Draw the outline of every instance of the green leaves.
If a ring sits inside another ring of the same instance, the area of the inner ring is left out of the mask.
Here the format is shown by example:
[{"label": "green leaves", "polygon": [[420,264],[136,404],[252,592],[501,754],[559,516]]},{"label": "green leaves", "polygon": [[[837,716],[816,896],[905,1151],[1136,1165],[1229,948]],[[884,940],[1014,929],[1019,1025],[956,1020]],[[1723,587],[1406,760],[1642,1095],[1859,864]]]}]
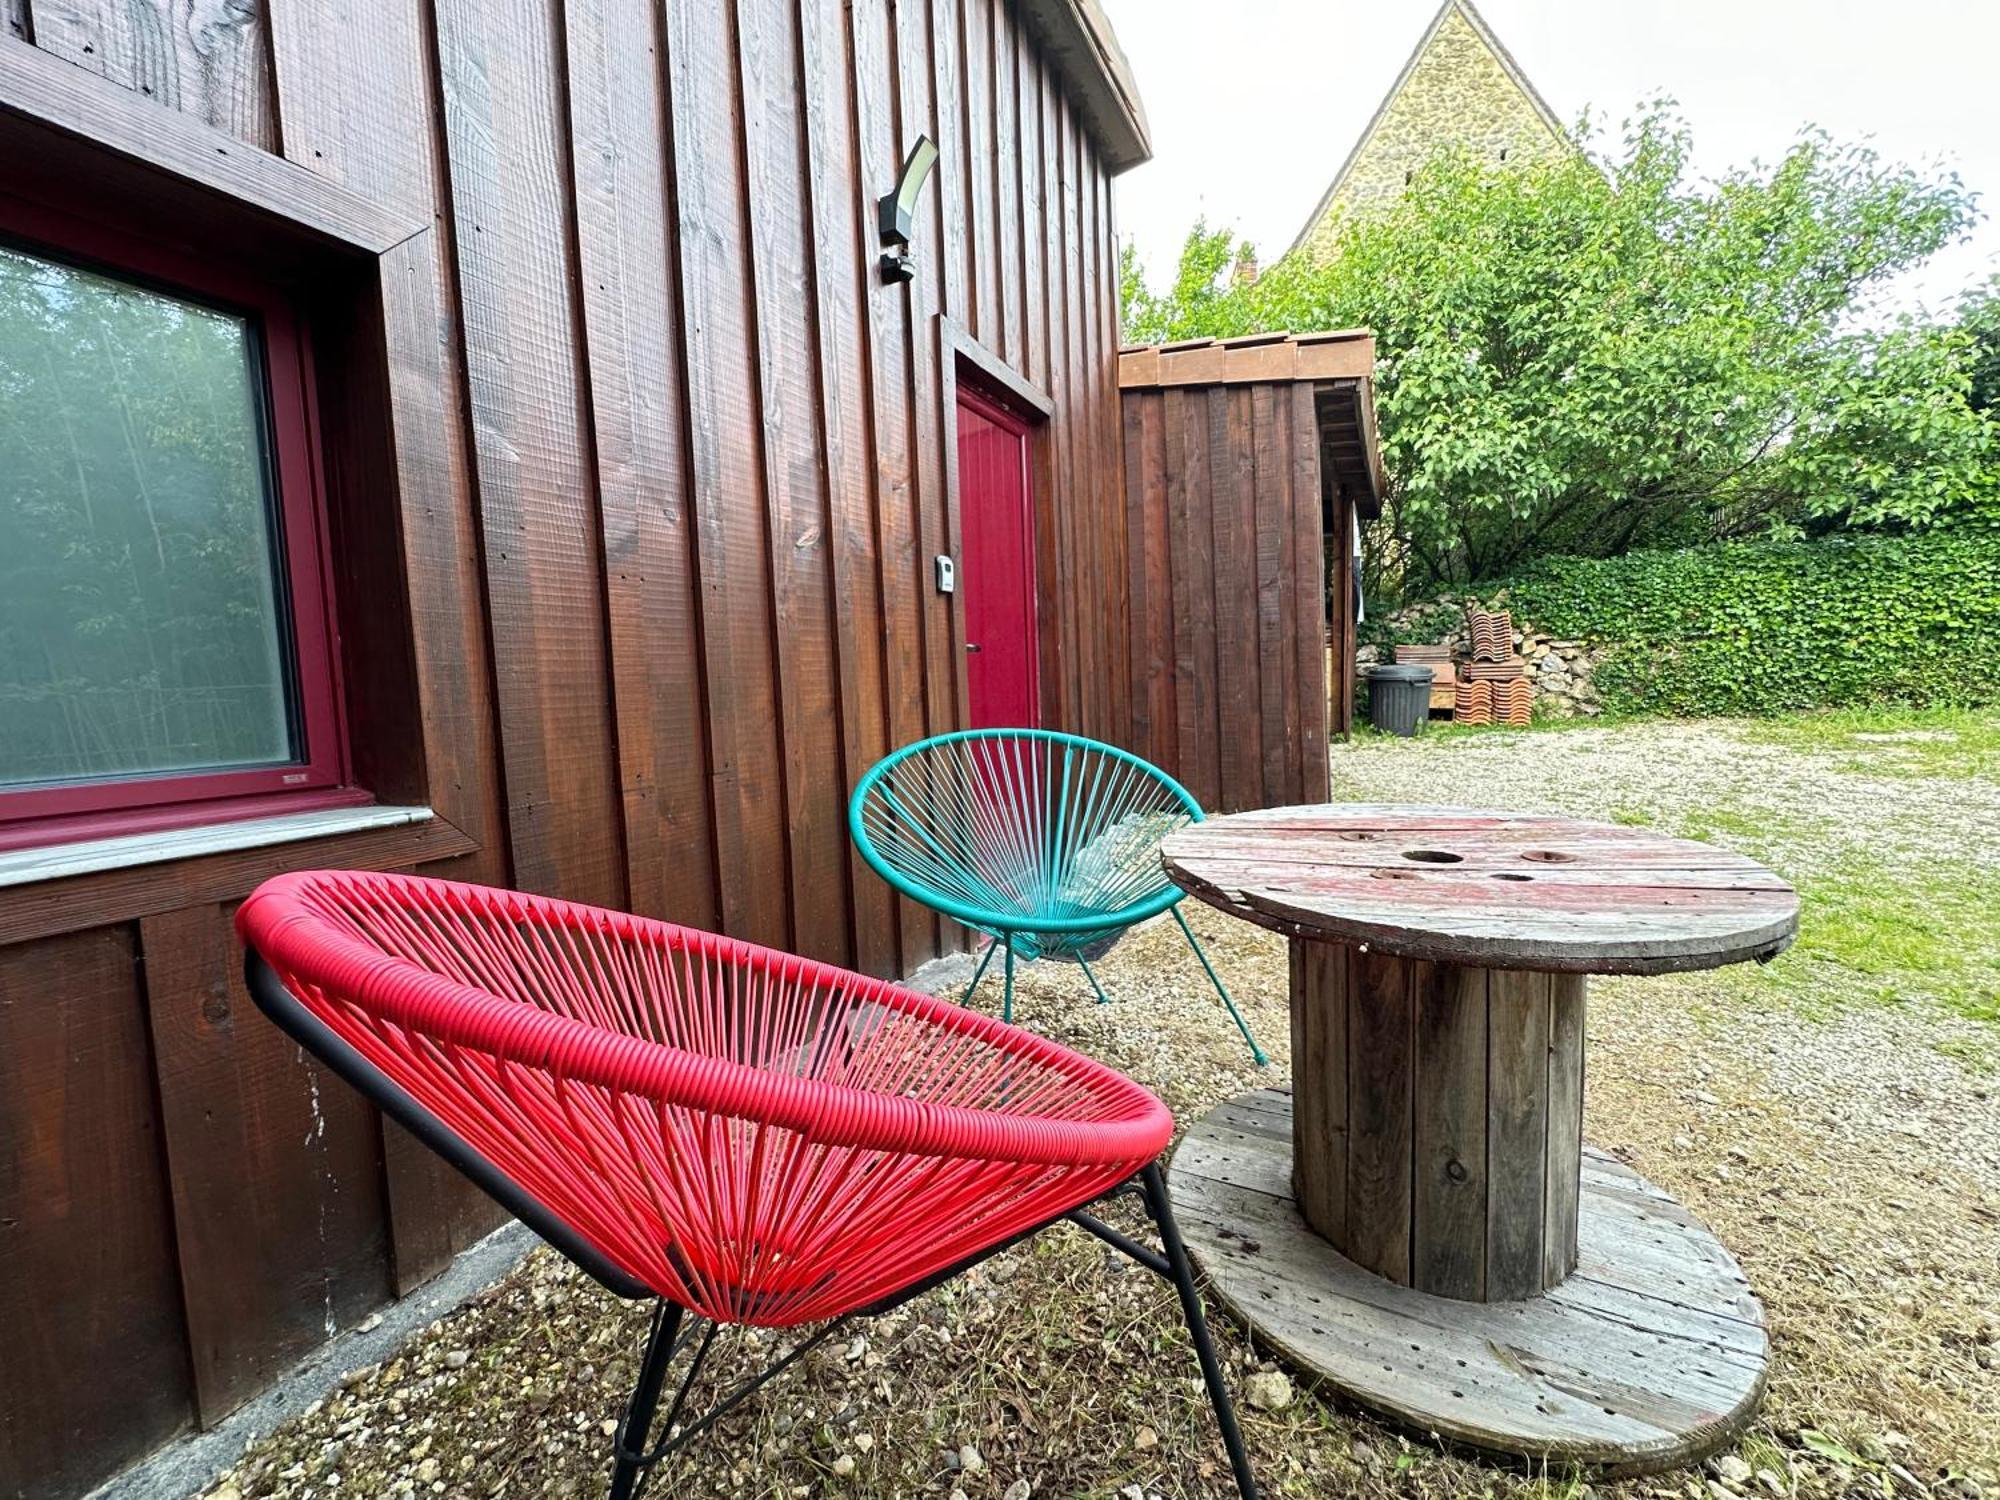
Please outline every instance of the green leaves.
[{"label": "green leaves", "polygon": [[[1880,286],[1965,231],[1973,200],[1954,176],[1924,176],[1807,130],[1781,162],[1700,183],[1689,173],[1689,132],[1664,104],[1652,104],[1609,152],[1503,165],[1447,150],[1418,171],[1397,204],[1344,223],[1325,262],[1290,256],[1248,286],[1228,275],[1239,250],[1230,233],[1195,226],[1170,291],[1154,298],[1126,259],[1126,336],[1154,341],[1279,329],[1368,326],[1378,335],[1378,418],[1392,493],[1371,542],[1372,579],[1385,595],[1422,596],[1431,585],[1498,576],[1543,555],[1614,556],[1629,549],[1855,528],[1911,529],[1996,503],[1996,426],[1974,403],[1974,360],[2000,346],[2000,334],[1906,324],[1859,326]],[[2000,329],[1992,295],[1979,310]]]},{"label": "green leaves", "polygon": [[1615,647],[1594,673],[1607,708],[1615,712],[1660,712],[1685,715],[1770,714],[1789,710],[1890,702],[1954,706],[1992,701],[1992,662],[2000,657],[2000,526],[1968,523],[1909,536],[1850,536],[1810,542],[1725,543],[1675,551],[1636,551],[1617,559],[1548,559],[1532,564],[1493,592],[1537,628],[1558,636],[1608,643]]}]

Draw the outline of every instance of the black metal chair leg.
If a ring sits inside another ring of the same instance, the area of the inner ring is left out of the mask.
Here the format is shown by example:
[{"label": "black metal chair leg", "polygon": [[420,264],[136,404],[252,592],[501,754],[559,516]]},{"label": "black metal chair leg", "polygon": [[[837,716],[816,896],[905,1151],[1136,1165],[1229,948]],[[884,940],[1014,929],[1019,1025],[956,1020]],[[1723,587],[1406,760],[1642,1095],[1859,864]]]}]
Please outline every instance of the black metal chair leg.
[{"label": "black metal chair leg", "polygon": [[652,1327],[642,1362],[640,1374],[615,1441],[616,1460],[609,1495],[611,1500],[631,1500],[644,1469],[650,1429],[669,1366],[675,1353],[683,1310],[678,1304],[663,1300]]},{"label": "black metal chair leg", "polygon": [[1147,1208],[1158,1228],[1170,1276],[1176,1287],[1242,1500],[1259,1500],[1259,1494],[1194,1281],[1192,1266],[1174,1218],[1157,1162],[1142,1170],[1141,1179]]}]

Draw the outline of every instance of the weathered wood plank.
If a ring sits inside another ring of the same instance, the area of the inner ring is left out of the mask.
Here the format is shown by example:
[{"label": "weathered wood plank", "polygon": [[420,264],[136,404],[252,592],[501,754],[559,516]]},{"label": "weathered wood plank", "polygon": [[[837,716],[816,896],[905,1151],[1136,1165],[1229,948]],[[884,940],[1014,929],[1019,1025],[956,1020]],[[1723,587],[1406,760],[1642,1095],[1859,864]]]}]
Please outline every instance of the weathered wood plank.
[{"label": "weathered wood plank", "polygon": [[1414,1131],[1412,972],[1409,964],[1381,954],[1354,953],[1347,995],[1347,1211],[1343,1249],[1357,1264],[1393,1281],[1408,1283],[1411,1273]]},{"label": "weathered wood plank", "polygon": [[1251,415],[1250,436],[1251,483],[1250,495],[1255,635],[1252,661],[1245,664],[1256,691],[1261,753],[1257,806],[1283,805],[1296,799],[1295,778],[1287,764],[1295,749],[1296,716],[1287,729],[1287,683],[1295,656],[1286,626],[1286,602],[1290,592],[1286,566],[1290,508],[1289,413],[1281,424],[1279,389],[1268,384],[1249,387]]},{"label": "weathered wood plank", "polygon": [[193,1401],[169,1196],[160,1169],[160,1135],[138,959],[131,927],[102,927],[0,950],[0,1267],[0,1327],[6,1330],[4,1377],[0,1377],[0,1494],[77,1493],[190,1423]]},{"label": "weathered wood plank", "polygon": [[611,668],[630,910],[709,929],[720,922],[705,740],[699,606],[687,493],[682,318],[673,263],[676,237],[662,206],[668,201],[666,103],[661,93],[659,12],[638,0],[577,0],[566,9],[565,38],[580,291],[603,526]]},{"label": "weathered wood plank", "polygon": [[[1502,1303],[1457,1300],[1394,1284],[1357,1266],[1311,1230],[1289,1200],[1288,1094],[1264,1089],[1229,1102],[1187,1132],[1170,1166],[1170,1186],[1189,1247],[1215,1295],[1265,1343],[1319,1383],[1418,1433],[1495,1452],[1603,1466],[1614,1473],[1644,1472],[1690,1462],[1726,1443],[1754,1414],[1765,1384],[1769,1342],[1753,1298],[1743,1319],[1712,1311],[1738,1290],[1738,1268],[1698,1223],[1672,1246],[1679,1296],[1574,1277],[1551,1294]],[[1622,1214],[1600,1217],[1590,1178],[1586,1178],[1580,1222],[1586,1264],[1618,1259],[1627,1240]]]},{"label": "weathered wood plank", "polygon": [[1486,1293],[1486,1243],[1488,1215],[1497,1207],[1489,1202],[1487,1119],[1487,972],[1480,969],[1414,964],[1415,1016],[1415,1198],[1413,1212],[1412,1284],[1421,1290],[1453,1298],[1483,1299]]},{"label": "weathered wood plank", "polygon": [[[873,396],[867,303],[874,289],[872,262],[860,252],[866,200],[855,155],[856,82],[849,70],[848,12],[841,0],[808,0],[801,12],[802,73],[816,282],[817,372],[825,443],[836,637],[843,792],[888,751],[881,582],[876,527],[879,499],[870,449]],[[855,963],[868,974],[887,975],[897,972],[894,891],[865,866],[849,841],[849,871]]]},{"label": "weathered wood plank", "polygon": [[781,0],[739,0],[737,38],[747,170],[749,236],[771,588],[775,602],[779,718],[793,949],[824,961],[849,960],[845,783],[828,734],[838,719],[838,676],[822,430],[813,359],[813,239],[807,219],[807,170],[799,105],[802,89],[796,7]]},{"label": "weathered wood plank", "polygon": [[1584,1094],[1585,1025],[1587,979],[1582,975],[1551,975],[1547,1075],[1548,1099],[1542,1277],[1544,1285],[1553,1286],[1575,1270],[1580,1183]]},{"label": "weathered wood plank", "polygon": [[[965,694],[962,594],[941,595],[932,580],[932,558],[956,553],[956,522],[946,481],[945,434],[955,432],[955,412],[945,410],[944,362],[952,356],[942,343],[940,311],[957,316],[964,303],[953,299],[952,280],[963,260],[948,251],[943,256],[919,257],[917,276],[904,293],[909,319],[911,446],[919,553],[913,578],[924,623],[922,667],[927,733],[938,735],[963,726]],[[959,93],[954,0],[932,0],[931,6],[896,5],[898,57],[904,68],[899,98],[903,150],[922,133],[938,141],[945,160],[953,159],[946,147],[957,137]],[[926,195],[937,245],[964,239],[966,211],[961,196],[947,206],[951,188],[941,183],[939,192]],[[962,932],[954,924],[940,924],[940,943],[957,948]]]},{"label": "weathered wood plank", "polygon": [[711,702],[728,706],[709,715],[711,778],[723,924],[733,935],[780,947],[790,938],[791,916],[785,850],[784,767],[780,749],[767,513],[744,497],[762,495],[757,349],[749,297],[751,247],[746,243],[740,84],[732,19],[726,10],[697,0],[669,0],[665,8],[681,305],[690,310],[683,329],[695,546],[702,605],[701,639]]},{"label": "weathered wood plank", "polygon": [[277,146],[277,126],[263,4],[199,6],[167,0],[36,0],[30,17],[35,46],[130,89],[165,108],[193,116],[249,144],[269,151]]},{"label": "weathered wood plank", "polygon": [[1188,889],[1242,917],[1284,931],[1360,943],[1410,958],[1567,972],[1647,973],[1710,967],[1781,952],[1796,931],[1798,900],[1791,886],[1742,855],[1646,831],[1552,818],[1441,808],[1328,805],[1245,813],[1192,826],[1171,836],[1161,852],[1170,875]]},{"label": "weathered wood plank", "polygon": [[1548,1125],[1549,976],[1535,973],[1493,972],[1488,975],[1488,1062],[1487,1131],[1489,1158],[1486,1295],[1495,1301],[1526,1297],[1542,1289],[1545,1179]]},{"label": "weathered wood plank", "polygon": [[379,1124],[368,1103],[264,1020],[241,983],[241,958],[228,907],[206,905],[142,919],[147,1001],[198,1407],[205,1426],[236,1408],[305,1353],[388,1298],[391,1291]]},{"label": "weathered wood plank", "polygon": [[[1307,1219],[1333,1240],[1344,1242],[1347,1230],[1348,1134],[1348,984],[1352,951],[1346,947],[1301,941],[1290,945],[1292,1068],[1298,1086],[1293,1101],[1297,1131],[1291,1146],[1295,1168],[1291,1189]],[[1273,1130],[1274,1145],[1282,1146],[1282,1131]]]},{"label": "weathered wood plank", "polygon": [[[1295,527],[1293,596],[1297,612],[1292,637],[1296,654],[1293,683],[1298,699],[1302,778],[1296,795],[1300,801],[1313,802],[1329,796],[1329,752],[1328,689],[1326,665],[1327,613],[1319,456],[1311,386],[1300,382],[1291,388],[1293,522]],[[1336,615],[1345,618],[1344,607]]]},{"label": "weathered wood plank", "polygon": [[1024,44],[1015,8],[1001,0],[996,0],[993,9],[992,106],[994,118],[993,166],[997,207],[995,220],[999,319],[996,347],[1003,358],[1023,372],[1029,371],[1025,334],[1024,208],[1021,178],[1025,148],[1018,90],[1019,57]]},{"label": "weathered wood plank", "polygon": [[966,167],[965,190],[967,213],[966,253],[968,258],[967,303],[961,317],[976,338],[991,348],[1001,349],[1004,341],[1000,299],[1001,270],[996,137],[996,115],[993,38],[995,0],[953,0],[957,18],[951,43],[958,48],[958,92],[940,97],[954,100],[960,115]]},{"label": "weathered wood plank", "polygon": [[[1205,392],[1209,519],[1212,529],[1206,543],[1213,561],[1213,597],[1219,782],[1216,808],[1233,811],[1258,805],[1252,786],[1261,769],[1261,741],[1255,720],[1254,633],[1254,590],[1250,568],[1255,545],[1245,546],[1242,533],[1247,514],[1237,458],[1248,422],[1232,415],[1231,392],[1219,387]],[[1247,408],[1249,393],[1243,390],[1236,405]]]},{"label": "weathered wood plank", "polygon": [[484,522],[487,599],[495,659],[513,879],[521,888],[614,907],[626,900],[621,799],[616,790],[597,491],[574,306],[568,210],[569,147],[553,28],[542,0],[441,0],[435,13],[478,490]]}]

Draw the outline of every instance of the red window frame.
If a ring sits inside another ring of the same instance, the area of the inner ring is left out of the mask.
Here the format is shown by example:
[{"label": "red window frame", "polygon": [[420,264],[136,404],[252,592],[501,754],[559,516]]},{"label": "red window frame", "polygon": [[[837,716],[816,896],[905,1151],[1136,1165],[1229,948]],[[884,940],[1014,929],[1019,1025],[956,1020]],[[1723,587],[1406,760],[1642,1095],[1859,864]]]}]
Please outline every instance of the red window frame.
[{"label": "red window frame", "polygon": [[263,392],[263,437],[276,503],[279,608],[294,686],[290,706],[304,746],[305,759],[266,766],[147,774],[0,789],[0,851],[369,802],[369,795],[351,784],[310,346],[306,329],[286,291],[213,261],[199,260],[46,207],[0,194],[0,239],[15,247],[244,318],[253,331]]}]

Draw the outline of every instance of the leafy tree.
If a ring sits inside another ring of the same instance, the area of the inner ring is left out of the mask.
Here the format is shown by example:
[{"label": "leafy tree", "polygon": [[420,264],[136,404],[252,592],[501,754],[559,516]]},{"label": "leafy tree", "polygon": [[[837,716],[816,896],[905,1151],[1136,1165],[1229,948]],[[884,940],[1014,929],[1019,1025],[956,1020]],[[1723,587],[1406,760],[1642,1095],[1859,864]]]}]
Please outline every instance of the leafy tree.
[{"label": "leafy tree", "polygon": [[1970,405],[2000,420],[2000,274],[1969,294],[1964,300],[1961,328],[1972,341],[1973,348],[1970,370]]},{"label": "leafy tree", "polygon": [[1637,547],[1863,526],[1917,527],[1994,489],[1995,428],[1969,404],[1972,334],[1905,323],[1870,332],[1858,325],[1881,283],[1967,231],[1974,201],[1953,176],[1927,176],[1808,131],[1779,163],[1700,183],[1689,171],[1690,135],[1666,105],[1652,106],[1611,150],[1501,165],[1448,149],[1418,171],[1400,201],[1344,223],[1326,260],[1290,256],[1250,285],[1228,281],[1234,237],[1195,225],[1172,288],[1154,297],[1127,259],[1125,335],[1153,340],[1365,325],[1378,335],[1378,415],[1392,489],[1376,547],[1411,586],[1493,577],[1538,554],[1609,556]]}]

